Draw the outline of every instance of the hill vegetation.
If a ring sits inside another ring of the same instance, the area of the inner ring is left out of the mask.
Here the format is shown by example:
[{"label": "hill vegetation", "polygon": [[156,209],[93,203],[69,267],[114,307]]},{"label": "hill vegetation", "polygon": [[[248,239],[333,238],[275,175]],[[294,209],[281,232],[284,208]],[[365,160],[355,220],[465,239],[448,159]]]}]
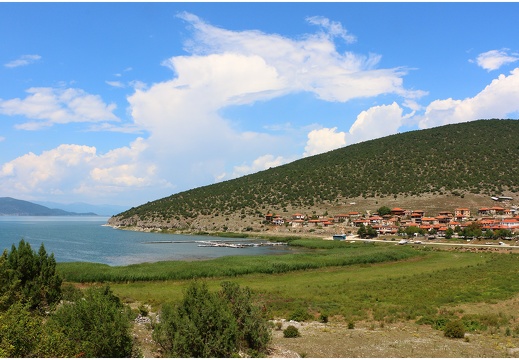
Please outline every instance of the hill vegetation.
[{"label": "hill vegetation", "polygon": [[239,178],[182,192],[133,208],[110,219],[112,225],[142,226],[146,224],[173,229],[191,228],[200,218],[213,219],[213,224],[221,223],[222,219],[237,216],[246,224],[251,218],[257,221],[268,212],[274,211],[284,213],[295,211],[314,212],[318,209],[336,209],[354,199],[376,198],[381,202],[412,197],[456,196],[462,199],[467,195],[476,194],[488,196],[519,193],[519,169],[516,165],[519,154],[519,121],[490,119],[443,126],[425,130],[412,131],[352,145],[322,154],[309,157],[281,166]]}]

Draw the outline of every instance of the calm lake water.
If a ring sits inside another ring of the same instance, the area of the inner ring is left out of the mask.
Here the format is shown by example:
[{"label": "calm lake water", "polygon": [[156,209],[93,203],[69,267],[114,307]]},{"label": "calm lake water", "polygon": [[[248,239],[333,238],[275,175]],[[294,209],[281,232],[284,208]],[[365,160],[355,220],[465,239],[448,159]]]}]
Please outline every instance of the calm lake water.
[{"label": "calm lake water", "polygon": [[48,254],[53,253],[57,262],[71,262],[76,261],[101,263],[113,266],[167,260],[192,260],[213,258],[230,255],[245,255],[278,254],[289,252],[285,246],[265,247],[227,248],[223,247],[199,247],[198,241],[218,241],[247,243],[255,240],[247,239],[228,239],[204,236],[133,232],[114,229],[105,225],[109,217],[42,217],[20,216],[0,216],[0,251],[11,248],[12,244],[18,245],[19,241],[24,238],[36,252],[43,243]]}]

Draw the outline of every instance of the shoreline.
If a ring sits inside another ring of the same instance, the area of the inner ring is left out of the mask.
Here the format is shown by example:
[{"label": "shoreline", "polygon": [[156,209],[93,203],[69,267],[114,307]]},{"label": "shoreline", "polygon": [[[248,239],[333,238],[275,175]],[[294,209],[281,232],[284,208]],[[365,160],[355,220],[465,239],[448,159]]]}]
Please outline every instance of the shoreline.
[{"label": "shoreline", "polygon": [[284,232],[250,232],[210,232],[206,231],[200,232],[193,231],[161,230],[143,228],[135,226],[129,227],[108,225],[106,225],[119,230],[143,232],[186,235],[193,235],[224,238],[229,239],[241,239],[274,241],[306,239],[318,239],[327,241],[362,242],[376,242],[393,244],[402,246],[445,247],[457,248],[448,250],[473,251],[471,250],[488,251],[496,250],[500,251],[519,252],[519,244],[496,244],[480,243],[484,240],[477,240],[469,242],[453,242],[443,239],[425,240],[425,238],[418,237],[414,240],[410,239],[406,244],[399,244],[399,241],[405,238],[400,237],[386,238],[361,239],[356,235],[348,234],[344,240],[334,240],[333,235],[327,234],[320,234],[304,232],[293,233],[288,231]]}]

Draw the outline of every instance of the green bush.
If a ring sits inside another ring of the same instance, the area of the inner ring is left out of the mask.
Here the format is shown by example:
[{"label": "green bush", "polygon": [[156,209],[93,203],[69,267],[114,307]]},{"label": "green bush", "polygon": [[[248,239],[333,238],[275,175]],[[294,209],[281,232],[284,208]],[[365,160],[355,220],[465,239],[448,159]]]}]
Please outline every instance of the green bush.
[{"label": "green bush", "polygon": [[17,301],[21,301],[29,304],[30,309],[37,309],[45,310],[57,303],[61,298],[61,285],[62,281],[60,277],[56,272],[56,263],[53,254],[48,255],[43,244],[40,247],[38,253],[32,250],[31,246],[22,239],[19,243],[18,248],[13,244],[10,252],[4,251],[0,258],[0,310],[5,310]]},{"label": "green bush", "polygon": [[64,303],[48,321],[48,325],[60,333],[64,340],[70,342],[70,347],[75,353],[67,356],[80,355],[86,357],[110,357],[114,358],[129,357],[133,355],[133,338],[131,333],[132,327],[132,314],[130,309],[122,304],[119,298],[113,294],[107,285],[106,287],[90,288],[85,291],[84,297],[74,302]]},{"label": "green bush", "polygon": [[252,355],[262,355],[266,350],[271,338],[269,324],[263,310],[253,304],[250,290],[248,288],[242,289],[236,284],[228,282],[222,283],[222,290],[217,293],[210,293],[205,283],[192,282],[188,287],[180,304],[174,304],[168,303],[163,306],[160,316],[161,320],[156,326],[153,333],[153,338],[164,350],[167,357],[229,357],[237,355],[239,351],[245,351]]},{"label": "green bush", "polygon": [[0,314],[0,357],[14,358],[37,357],[36,348],[40,338],[42,329],[41,321],[36,317],[32,316],[27,305],[23,305],[20,303],[15,303],[5,312]]},{"label": "green bush", "polygon": [[455,320],[447,323],[445,326],[444,332],[444,336],[450,338],[463,338],[465,335],[465,328],[462,321],[460,320]]},{"label": "green bush", "polygon": [[287,338],[295,338],[300,336],[299,330],[294,326],[293,325],[289,325],[283,332],[284,337]]},{"label": "green bush", "polygon": [[328,323],[328,315],[323,313],[319,315],[319,322],[324,323]]},{"label": "green bush", "polygon": [[306,311],[306,310],[302,308],[298,308],[290,315],[289,320],[291,320],[301,322],[313,319],[313,316]]}]

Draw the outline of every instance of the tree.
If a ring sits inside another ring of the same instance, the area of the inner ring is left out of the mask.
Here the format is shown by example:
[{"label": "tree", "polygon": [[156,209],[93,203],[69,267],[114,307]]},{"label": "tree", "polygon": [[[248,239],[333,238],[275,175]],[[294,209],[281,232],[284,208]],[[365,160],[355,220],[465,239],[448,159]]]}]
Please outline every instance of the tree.
[{"label": "tree", "polygon": [[379,215],[380,216],[388,215],[391,214],[391,210],[390,208],[386,206],[381,206],[377,211],[377,212]]},{"label": "tree", "polygon": [[37,309],[44,310],[56,304],[61,298],[61,278],[56,272],[56,263],[53,254],[48,255],[42,243],[38,253],[34,252],[29,244],[22,239],[19,243],[18,248],[13,244],[10,252],[4,251],[0,259],[0,293],[0,308],[6,309],[11,305],[17,301],[27,302],[31,309]]},{"label": "tree", "polygon": [[110,357],[114,358],[129,357],[133,354],[133,338],[131,332],[131,323],[132,317],[131,310],[122,304],[119,298],[107,287],[93,287],[86,290],[82,298],[70,303],[64,303],[49,320],[49,326],[53,328],[55,332],[59,332],[64,341],[68,342],[70,351],[75,352],[67,356],[74,356],[80,354],[85,357]]},{"label": "tree", "polygon": [[372,238],[377,237],[378,234],[376,230],[370,225],[369,224],[366,228],[366,232],[365,236],[368,238]]},{"label": "tree", "polygon": [[361,223],[357,232],[357,233],[360,238],[364,238],[367,233],[366,226],[362,223]]},{"label": "tree", "polygon": [[445,239],[451,239],[454,234],[454,230],[453,229],[449,227],[445,232]]},{"label": "tree", "polygon": [[188,287],[181,302],[177,304],[168,303],[163,306],[161,313],[161,321],[156,326],[153,333],[153,338],[164,350],[167,357],[229,357],[237,355],[239,351],[245,351],[257,355],[265,351],[270,340],[270,332],[264,312],[258,308],[252,303],[250,289],[240,289],[238,285],[231,283],[222,283],[222,290],[217,293],[211,293],[205,283],[192,282]]},{"label": "tree", "polygon": [[424,233],[424,230],[419,228],[420,227],[414,226],[409,226],[405,229],[405,233],[406,233],[408,237],[413,237],[415,233],[422,234]]}]

